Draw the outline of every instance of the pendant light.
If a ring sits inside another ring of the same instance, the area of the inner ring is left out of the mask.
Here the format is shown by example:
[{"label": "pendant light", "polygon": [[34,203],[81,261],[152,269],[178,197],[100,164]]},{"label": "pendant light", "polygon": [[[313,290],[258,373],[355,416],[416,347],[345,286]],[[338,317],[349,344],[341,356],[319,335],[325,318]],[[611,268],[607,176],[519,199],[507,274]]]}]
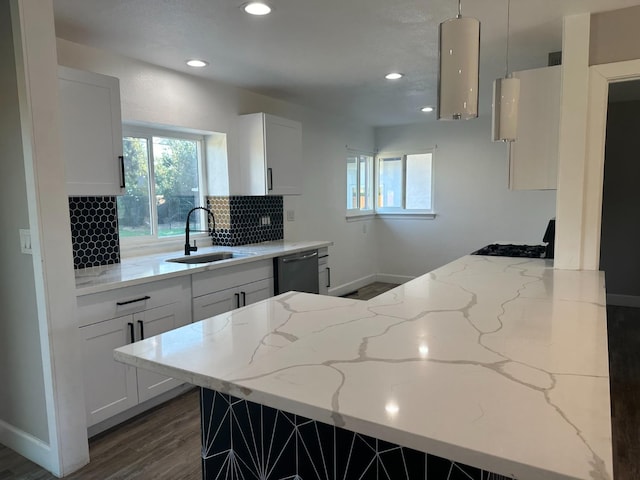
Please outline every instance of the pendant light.
[{"label": "pendant light", "polygon": [[494,80],[493,97],[493,104],[492,113],[493,117],[492,128],[492,140],[495,142],[501,141],[506,142],[514,142],[517,138],[518,107],[520,91],[520,79],[512,77],[509,71],[509,45],[510,23],[510,6],[511,0],[508,0],[507,19],[506,60],[506,70],[505,77]]},{"label": "pendant light", "polygon": [[455,120],[476,118],[478,114],[478,96],[480,40],[480,23],[477,19],[468,17],[463,18],[461,12],[461,0],[458,0],[458,14],[456,18],[449,19],[441,23],[439,27],[439,67],[438,90],[438,120]]}]

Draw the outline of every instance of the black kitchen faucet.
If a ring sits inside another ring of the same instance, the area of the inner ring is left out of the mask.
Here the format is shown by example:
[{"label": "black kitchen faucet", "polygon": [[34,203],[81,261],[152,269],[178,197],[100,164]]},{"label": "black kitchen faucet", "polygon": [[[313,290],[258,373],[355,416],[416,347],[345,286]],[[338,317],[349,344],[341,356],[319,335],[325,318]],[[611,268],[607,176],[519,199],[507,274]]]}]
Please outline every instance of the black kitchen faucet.
[{"label": "black kitchen faucet", "polygon": [[[213,213],[208,209],[204,207],[199,206],[191,209],[188,213],[186,218],[185,235],[185,255],[189,256],[192,251],[197,251],[197,247],[194,239],[194,244],[192,247],[189,240],[190,228],[189,226],[191,213],[197,210],[203,210],[207,212],[208,216],[210,216],[213,224],[213,229],[209,228],[206,230],[198,230],[201,231],[205,231],[209,233],[215,233],[215,218]],[[207,221],[208,224],[208,218]]]}]

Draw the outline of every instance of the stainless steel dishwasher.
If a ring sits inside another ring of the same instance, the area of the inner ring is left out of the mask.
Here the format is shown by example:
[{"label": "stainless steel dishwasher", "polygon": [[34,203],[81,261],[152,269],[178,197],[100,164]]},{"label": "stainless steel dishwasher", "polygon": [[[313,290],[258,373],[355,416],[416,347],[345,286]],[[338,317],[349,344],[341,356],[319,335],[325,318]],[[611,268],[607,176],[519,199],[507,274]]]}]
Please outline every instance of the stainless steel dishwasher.
[{"label": "stainless steel dishwasher", "polygon": [[319,293],[318,258],[318,251],[315,250],[301,252],[296,254],[276,258],[274,261],[275,275],[275,292],[276,294],[292,291],[314,293]]}]

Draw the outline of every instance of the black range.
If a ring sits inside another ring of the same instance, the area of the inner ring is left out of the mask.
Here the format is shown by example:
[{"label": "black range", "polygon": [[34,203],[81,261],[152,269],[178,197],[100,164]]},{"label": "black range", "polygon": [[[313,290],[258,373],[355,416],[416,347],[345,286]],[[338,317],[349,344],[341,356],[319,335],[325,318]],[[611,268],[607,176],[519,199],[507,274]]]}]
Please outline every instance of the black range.
[{"label": "black range", "polygon": [[555,223],[555,219],[550,220],[543,237],[543,241],[547,245],[532,245],[510,244],[490,244],[472,253],[472,255],[501,256],[510,257],[533,258],[554,258]]}]

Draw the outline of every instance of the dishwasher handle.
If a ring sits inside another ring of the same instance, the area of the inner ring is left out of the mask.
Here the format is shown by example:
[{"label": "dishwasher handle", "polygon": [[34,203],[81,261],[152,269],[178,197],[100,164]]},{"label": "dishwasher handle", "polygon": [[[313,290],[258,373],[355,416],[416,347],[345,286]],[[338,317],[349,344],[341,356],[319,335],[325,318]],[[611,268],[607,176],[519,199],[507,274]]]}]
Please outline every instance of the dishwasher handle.
[{"label": "dishwasher handle", "polygon": [[288,263],[302,261],[315,257],[319,254],[315,250],[314,252],[297,256],[284,257],[281,259],[282,263]]}]

